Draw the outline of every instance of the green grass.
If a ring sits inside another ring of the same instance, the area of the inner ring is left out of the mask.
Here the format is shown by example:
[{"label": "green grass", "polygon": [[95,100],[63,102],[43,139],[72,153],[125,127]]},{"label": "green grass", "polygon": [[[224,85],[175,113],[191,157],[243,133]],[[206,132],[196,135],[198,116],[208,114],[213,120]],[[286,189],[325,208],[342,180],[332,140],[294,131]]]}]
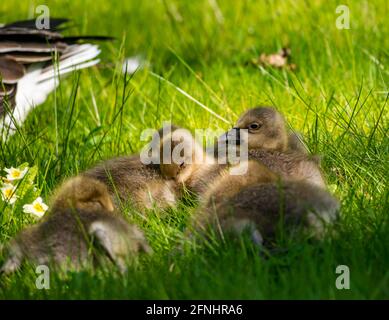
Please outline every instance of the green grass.
[{"label": "green grass", "polygon": [[[123,278],[114,269],[69,273],[65,278],[52,274],[50,290],[36,290],[34,269],[28,268],[1,282],[0,299],[47,298],[51,299],[106,298],[206,299],[217,298],[273,299],[278,298],[338,299],[389,298],[389,191],[388,187],[389,157],[388,120],[389,46],[388,1],[217,1],[224,20],[219,22],[209,1],[87,1],[49,1],[51,16],[66,16],[74,19],[78,25],[68,33],[108,34],[116,37],[116,41],[103,45],[102,63],[98,66],[63,79],[57,93],[31,113],[18,134],[0,147],[0,168],[14,166],[26,162],[39,168],[37,181],[45,200],[64,178],[75,175],[101,159],[138,152],[144,143],[140,139],[141,130],[148,128],[158,128],[166,120],[188,128],[228,129],[242,111],[257,104],[272,104],[285,114],[291,126],[305,135],[310,151],[323,155],[323,170],[328,182],[343,205],[337,237],[328,237],[321,243],[297,240],[287,244],[288,252],[262,259],[247,241],[237,242],[229,240],[206,247],[177,251],[188,216],[194,211],[194,206],[182,204],[168,215],[162,216],[156,212],[145,219],[131,216],[144,230],[155,252],[152,257],[143,257]],[[293,62],[299,66],[295,72],[268,69],[264,72],[247,62],[264,52],[271,53],[285,45],[291,46]],[[35,6],[46,1],[0,1],[0,20],[9,21],[31,17]],[[142,53],[152,63],[150,68],[138,72],[126,81],[120,73],[122,57]],[[5,242],[26,225],[25,219],[14,219],[0,225],[0,242]],[[350,267],[351,290],[337,290],[335,286],[337,265],[346,265]],[[346,3],[350,8],[350,30],[337,30],[335,7]],[[162,76],[229,121],[225,123],[186,97],[166,82],[152,75],[150,71]]]}]

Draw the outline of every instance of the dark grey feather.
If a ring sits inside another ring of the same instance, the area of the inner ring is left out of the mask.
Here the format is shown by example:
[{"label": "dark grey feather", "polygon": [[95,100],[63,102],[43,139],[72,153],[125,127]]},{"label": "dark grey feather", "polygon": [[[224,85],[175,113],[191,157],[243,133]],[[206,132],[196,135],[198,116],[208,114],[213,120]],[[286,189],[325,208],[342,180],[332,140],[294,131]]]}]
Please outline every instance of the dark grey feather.
[{"label": "dark grey feather", "polygon": [[3,41],[0,41],[0,53],[6,53],[14,51],[19,52],[53,52],[56,50],[60,52],[64,51],[68,45],[62,42],[58,42],[51,44],[47,43],[27,42]]},{"label": "dark grey feather", "polygon": [[2,82],[8,84],[12,84],[17,83],[17,82],[25,73],[25,67],[21,64],[11,59],[6,58],[2,57],[4,58],[0,58],[0,78]]}]

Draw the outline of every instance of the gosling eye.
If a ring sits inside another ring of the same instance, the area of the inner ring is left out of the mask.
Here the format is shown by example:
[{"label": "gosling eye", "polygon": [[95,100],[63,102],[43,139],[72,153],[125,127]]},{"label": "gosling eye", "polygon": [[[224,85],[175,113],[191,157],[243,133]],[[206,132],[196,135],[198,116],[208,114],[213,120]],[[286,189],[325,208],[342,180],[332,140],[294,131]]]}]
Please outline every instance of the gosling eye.
[{"label": "gosling eye", "polygon": [[255,123],[251,123],[249,126],[249,130],[257,130],[262,126],[258,123],[254,122]]},{"label": "gosling eye", "polygon": [[183,161],[180,165],[180,167],[181,169],[185,167],[185,163]]}]

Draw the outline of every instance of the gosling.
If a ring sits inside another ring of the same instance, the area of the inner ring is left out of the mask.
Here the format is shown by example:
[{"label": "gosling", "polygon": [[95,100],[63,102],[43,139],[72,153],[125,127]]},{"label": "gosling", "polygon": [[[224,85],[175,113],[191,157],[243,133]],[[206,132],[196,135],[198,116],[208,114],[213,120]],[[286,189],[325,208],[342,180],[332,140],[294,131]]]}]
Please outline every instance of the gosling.
[{"label": "gosling", "polygon": [[[0,271],[3,274],[11,274],[20,268],[24,261],[29,261],[37,265],[46,265],[51,264],[63,270],[74,269],[79,269],[85,266],[90,262],[96,262],[98,257],[107,257],[114,262],[121,272],[126,272],[126,262],[141,252],[151,253],[151,249],[146,240],[143,233],[138,227],[129,224],[114,211],[114,206],[107,189],[106,185],[94,179],[81,176],[68,180],[56,193],[52,202],[50,212],[44,217],[42,221],[20,232],[7,246],[8,256]],[[98,248],[103,248],[101,256],[94,254],[99,252]]]},{"label": "gosling", "polygon": [[[248,148],[248,158],[260,161],[270,169],[280,175],[283,179],[307,182],[326,189],[326,184],[320,169],[318,157],[309,155],[297,133],[287,131],[284,117],[272,107],[256,107],[243,113],[240,117],[232,130],[226,134],[228,144],[228,137],[233,135],[237,139],[236,144],[239,150],[240,145],[246,144]],[[240,129],[246,129],[248,133],[246,142],[240,133]]]},{"label": "gosling", "polygon": [[310,235],[318,239],[322,238],[325,232],[325,227],[336,219],[339,208],[339,202],[328,192],[322,188],[303,181],[285,181],[261,163],[250,159],[247,164],[248,170],[244,175],[230,175],[226,169],[212,184],[202,198],[198,212],[194,214],[188,228],[189,235],[195,232],[204,233],[209,226],[219,228],[223,232],[231,232],[236,235],[240,235],[244,232],[248,232],[255,244],[260,246],[273,242],[277,229],[280,224],[289,231],[302,227],[308,231]]}]

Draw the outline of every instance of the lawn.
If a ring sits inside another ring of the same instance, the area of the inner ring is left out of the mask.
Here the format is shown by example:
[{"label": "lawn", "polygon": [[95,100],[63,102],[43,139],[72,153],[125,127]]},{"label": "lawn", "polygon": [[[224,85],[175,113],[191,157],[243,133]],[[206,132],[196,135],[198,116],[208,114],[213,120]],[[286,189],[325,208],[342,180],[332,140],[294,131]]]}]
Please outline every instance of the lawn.
[{"label": "lawn", "polygon": [[[130,208],[126,213],[129,220],[139,223],[154,250],[153,256],[140,258],[124,277],[112,268],[94,271],[72,272],[61,276],[51,273],[50,290],[37,290],[35,269],[27,267],[11,277],[0,280],[0,299],[113,299],[389,299],[389,109],[388,105],[389,61],[389,4],[387,0],[364,1],[216,1],[212,0],[188,1],[153,0],[141,1],[33,1],[21,0],[0,2],[0,22],[33,18],[35,6],[47,2],[52,17],[70,17],[76,25],[67,34],[98,34],[115,36],[116,40],[102,44],[102,62],[97,66],[62,79],[58,90],[30,114],[20,131],[5,144],[0,142],[0,169],[27,163],[38,168],[36,182],[44,200],[48,200],[54,188],[66,178],[77,174],[102,159],[139,152],[146,141],[139,139],[143,129],[160,127],[165,120],[192,130],[199,128],[229,129],[242,111],[256,105],[274,105],[285,115],[291,127],[303,133],[310,151],[322,155],[322,168],[330,189],[342,203],[342,210],[335,234],[318,243],[303,239],[280,244],[285,250],[263,258],[246,239],[238,242],[230,239],[202,247],[178,249],[188,217],[196,208],[189,200],[168,213],[152,212],[145,219]],[[275,52],[284,46],[290,47],[296,70],[261,68],[250,62],[262,54]],[[20,209],[15,208],[9,216],[0,211],[0,242],[4,243],[31,222]],[[141,54],[150,64],[127,78],[121,72],[123,58]],[[338,290],[335,285],[339,264],[350,268],[350,290]],[[350,9],[350,29],[338,29],[336,7],[345,3]]]}]

